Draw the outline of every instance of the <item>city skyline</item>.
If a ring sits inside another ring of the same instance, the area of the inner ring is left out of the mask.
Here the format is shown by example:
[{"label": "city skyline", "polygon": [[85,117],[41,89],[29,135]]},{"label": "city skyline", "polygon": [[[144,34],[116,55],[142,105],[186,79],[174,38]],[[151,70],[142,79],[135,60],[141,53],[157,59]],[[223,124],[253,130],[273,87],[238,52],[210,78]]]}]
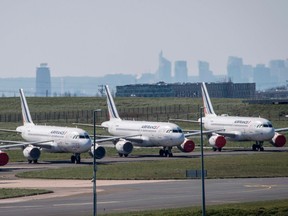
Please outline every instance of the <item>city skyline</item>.
[{"label": "city skyline", "polygon": [[53,75],[53,70],[50,75],[50,66],[46,63],[40,63],[40,67],[37,67],[35,76],[32,78],[0,78],[0,93],[4,96],[10,96],[15,95],[19,88],[24,88],[29,95],[44,96],[58,96],[71,95],[86,96],[97,95],[100,87],[104,85],[109,85],[113,90],[117,86],[139,84],[143,85],[161,83],[182,85],[181,84],[206,82],[209,83],[227,83],[227,82],[247,84],[248,83],[255,83],[256,89],[262,91],[277,87],[283,88],[283,85],[287,90],[288,70],[288,60],[278,59],[269,61],[269,66],[262,64],[258,64],[255,66],[245,64],[242,58],[233,56],[229,56],[227,66],[227,72],[224,76],[215,74],[210,69],[209,62],[203,61],[198,61],[198,67],[199,75],[191,76],[187,74],[188,69],[186,60],[176,61],[167,59],[161,50],[158,57],[158,69],[153,73],[144,73],[140,76],[125,74],[109,74],[102,76],[66,76],[58,77]]},{"label": "city skyline", "polygon": [[267,64],[273,59],[288,59],[288,30],[287,25],[288,15],[287,11],[288,2],[284,0],[268,1],[270,0],[238,1],[223,0],[213,1],[173,0],[139,1],[135,0],[79,1],[62,0],[61,2],[54,0],[49,1],[39,0],[14,1],[4,0],[0,2],[1,41],[0,56],[1,60],[0,69],[1,78],[26,77],[34,77],[36,67],[42,62],[48,63],[54,77],[73,76],[104,76],[110,74],[124,74],[137,75],[156,72],[158,68],[158,54],[162,49],[166,58],[174,62],[179,61],[187,61],[188,76],[198,76],[198,61],[209,62],[209,69],[216,75],[225,75],[227,71],[228,56],[238,56],[242,58],[245,65]]}]

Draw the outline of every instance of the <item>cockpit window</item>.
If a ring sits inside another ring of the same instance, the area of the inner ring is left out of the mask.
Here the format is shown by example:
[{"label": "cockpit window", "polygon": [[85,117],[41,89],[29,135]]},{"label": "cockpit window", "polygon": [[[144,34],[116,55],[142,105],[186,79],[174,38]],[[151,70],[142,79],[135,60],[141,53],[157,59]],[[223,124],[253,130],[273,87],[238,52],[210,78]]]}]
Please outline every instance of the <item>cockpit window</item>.
[{"label": "cockpit window", "polygon": [[269,122],[263,124],[257,125],[257,128],[264,128],[262,127],[267,128],[272,128],[273,127],[271,123]]},{"label": "cockpit window", "polygon": [[84,134],[75,135],[74,134],[73,139],[90,139],[89,135],[86,133]]},{"label": "cockpit window", "polygon": [[177,127],[176,129],[173,129],[173,133],[182,133],[182,132],[181,128]]},{"label": "cockpit window", "polygon": [[170,129],[165,132],[168,133],[183,133],[181,128],[178,127],[171,130],[172,129]]}]

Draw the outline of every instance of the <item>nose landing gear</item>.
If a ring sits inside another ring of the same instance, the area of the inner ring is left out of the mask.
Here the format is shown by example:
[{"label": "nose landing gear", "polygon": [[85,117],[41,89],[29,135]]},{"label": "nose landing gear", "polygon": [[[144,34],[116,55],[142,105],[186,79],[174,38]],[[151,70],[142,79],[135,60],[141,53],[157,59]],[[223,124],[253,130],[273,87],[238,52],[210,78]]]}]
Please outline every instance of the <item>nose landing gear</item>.
[{"label": "nose landing gear", "polygon": [[80,153],[75,153],[75,154],[71,156],[71,163],[80,164],[81,162],[81,160]]},{"label": "nose landing gear", "polygon": [[160,149],[159,152],[160,157],[173,157],[172,148],[173,147],[163,147],[163,149]]},{"label": "nose landing gear", "polygon": [[255,151],[264,151],[263,143],[265,142],[261,141],[257,141],[255,142],[257,143],[252,145],[252,150]]}]

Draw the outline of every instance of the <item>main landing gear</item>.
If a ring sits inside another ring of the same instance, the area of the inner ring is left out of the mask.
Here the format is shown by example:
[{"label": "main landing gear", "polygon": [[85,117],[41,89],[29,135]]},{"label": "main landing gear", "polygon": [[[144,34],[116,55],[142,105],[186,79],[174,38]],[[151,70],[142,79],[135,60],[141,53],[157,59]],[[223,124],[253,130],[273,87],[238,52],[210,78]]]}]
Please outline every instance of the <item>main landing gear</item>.
[{"label": "main landing gear", "polygon": [[257,143],[252,145],[252,150],[255,151],[264,151],[263,142],[264,141],[257,141],[255,142]]},{"label": "main landing gear", "polygon": [[28,160],[28,163],[31,164],[33,162],[35,164],[39,163],[38,162],[38,160],[36,159],[32,160]]},{"label": "main landing gear", "polygon": [[128,154],[118,153],[119,157],[124,157],[122,156],[127,157],[128,157]]},{"label": "main landing gear", "polygon": [[80,164],[81,162],[81,160],[80,153],[75,153],[75,154],[71,156],[71,162],[76,164]]},{"label": "main landing gear", "polygon": [[173,147],[163,147],[163,149],[160,149],[159,152],[160,157],[173,157],[172,148]]},{"label": "main landing gear", "polygon": [[222,148],[214,147],[212,148],[215,153],[217,150],[220,152],[222,151]]}]

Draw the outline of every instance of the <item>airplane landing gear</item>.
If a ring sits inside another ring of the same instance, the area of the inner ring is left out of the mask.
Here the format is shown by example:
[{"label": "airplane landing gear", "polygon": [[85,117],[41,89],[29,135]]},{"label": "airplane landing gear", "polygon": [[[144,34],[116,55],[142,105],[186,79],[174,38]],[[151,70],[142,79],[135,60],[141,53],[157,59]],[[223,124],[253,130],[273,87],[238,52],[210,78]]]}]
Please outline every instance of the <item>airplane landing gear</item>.
[{"label": "airplane landing gear", "polygon": [[160,149],[159,152],[160,157],[173,157],[172,148],[173,147],[170,147],[166,148],[168,147],[163,147],[163,149]]},{"label": "airplane landing gear", "polygon": [[119,157],[124,157],[122,156],[127,157],[128,157],[128,154],[118,153]]},{"label": "airplane landing gear", "polygon": [[222,148],[213,147],[212,149],[214,149],[212,150],[216,152],[218,150],[220,153],[222,150]]},{"label": "airplane landing gear", "polygon": [[34,164],[38,163],[38,160],[36,159],[34,160],[28,160],[28,162],[30,165],[33,161]]},{"label": "airplane landing gear", "polygon": [[81,158],[79,153],[75,153],[75,154],[71,156],[71,163],[80,164],[81,162]]},{"label": "airplane landing gear", "polygon": [[255,142],[257,143],[252,145],[252,150],[255,151],[264,151],[263,142],[264,141],[257,141]]}]

